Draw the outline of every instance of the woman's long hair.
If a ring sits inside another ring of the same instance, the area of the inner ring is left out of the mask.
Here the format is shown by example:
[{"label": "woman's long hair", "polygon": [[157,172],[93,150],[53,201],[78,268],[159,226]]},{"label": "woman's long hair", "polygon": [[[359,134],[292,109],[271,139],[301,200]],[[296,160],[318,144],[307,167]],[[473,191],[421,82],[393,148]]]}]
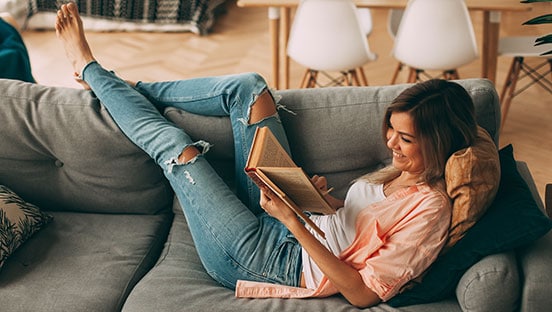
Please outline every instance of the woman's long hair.
[{"label": "woman's long hair", "polygon": [[[443,179],[446,161],[457,150],[470,146],[477,136],[477,126],[473,101],[465,89],[458,84],[450,81],[438,79],[433,79],[412,86],[399,94],[387,108],[385,114],[383,122],[383,140],[387,142],[386,134],[390,126],[390,118],[393,113],[409,113],[414,123],[415,135],[420,146],[425,167],[425,171],[422,175],[423,182],[433,185]],[[375,183],[384,183],[398,176],[401,172],[390,166],[377,173],[367,175],[365,178]]]}]

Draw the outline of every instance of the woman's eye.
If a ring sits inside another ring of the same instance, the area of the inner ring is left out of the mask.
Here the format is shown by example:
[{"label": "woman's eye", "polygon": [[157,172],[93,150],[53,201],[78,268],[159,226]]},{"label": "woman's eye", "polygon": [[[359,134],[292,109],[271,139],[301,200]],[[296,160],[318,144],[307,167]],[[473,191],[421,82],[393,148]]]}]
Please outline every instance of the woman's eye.
[{"label": "woman's eye", "polygon": [[405,137],[401,137],[402,140],[407,143],[411,143],[413,142],[409,139]]}]

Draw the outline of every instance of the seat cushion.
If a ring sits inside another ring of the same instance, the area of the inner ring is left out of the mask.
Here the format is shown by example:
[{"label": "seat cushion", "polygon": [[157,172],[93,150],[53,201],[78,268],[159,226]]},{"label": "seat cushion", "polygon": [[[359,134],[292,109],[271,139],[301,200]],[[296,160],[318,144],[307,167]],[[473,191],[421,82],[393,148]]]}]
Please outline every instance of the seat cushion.
[{"label": "seat cushion", "polygon": [[52,212],[54,220],[20,247],[5,263],[0,276],[0,295],[3,307],[9,307],[9,311],[118,311],[132,288],[157,260],[168,232],[173,215],[123,215]]},{"label": "seat cushion", "polygon": [[420,312],[461,312],[460,308],[455,299],[444,300],[435,304],[412,306],[395,309],[385,304],[369,309],[360,310],[354,307],[340,296],[336,296],[320,299],[257,299],[235,298],[233,290],[223,287],[210,277],[205,270],[197,253],[184,216],[178,203],[174,208],[175,215],[172,227],[163,252],[158,263],[151,270],[134,288],[123,307],[123,312],[178,311],[233,311],[237,312],[252,311],[287,311],[291,312],[302,311],[384,311],[393,312],[397,311]]}]

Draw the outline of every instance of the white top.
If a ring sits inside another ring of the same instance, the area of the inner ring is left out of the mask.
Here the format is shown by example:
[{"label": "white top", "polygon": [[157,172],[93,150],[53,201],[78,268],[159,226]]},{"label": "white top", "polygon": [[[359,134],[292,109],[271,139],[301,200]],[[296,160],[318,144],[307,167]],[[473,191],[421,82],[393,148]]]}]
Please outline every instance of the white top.
[{"label": "white top", "polygon": [[[310,217],[316,225],[327,235],[325,240],[321,237],[313,230],[309,228],[310,232],[318,238],[320,242],[334,254],[338,255],[353,242],[355,235],[355,225],[357,216],[360,211],[375,202],[379,202],[385,198],[382,184],[375,185],[363,180],[358,180],[348,190],[343,207],[337,210],[336,214],[326,215],[314,215]],[[307,288],[316,288],[319,284],[323,276],[322,272],[305,250],[303,248],[302,253],[303,272]]]}]

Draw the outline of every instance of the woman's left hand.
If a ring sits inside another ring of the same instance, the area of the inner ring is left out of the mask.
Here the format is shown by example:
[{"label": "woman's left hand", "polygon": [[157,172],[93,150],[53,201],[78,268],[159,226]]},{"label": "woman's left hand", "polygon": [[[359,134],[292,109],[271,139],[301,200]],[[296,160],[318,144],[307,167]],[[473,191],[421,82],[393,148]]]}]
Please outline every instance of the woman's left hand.
[{"label": "woman's left hand", "polygon": [[261,187],[260,201],[260,205],[262,209],[266,211],[269,215],[279,220],[283,223],[286,224],[287,221],[295,219],[296,220],[297,218],[294,212],[273,192],[269,188],[265,187]]},{"label": "woman's left hand", "polygon": [[311,180],[315,186],[319,189],[326,199],[331,206],[336,210],[344,206],[344,201],[335,197],[328,193],[334,188],[332,188],[328,189],[328,186],[326,177],[324,176],[312,175]]}]

